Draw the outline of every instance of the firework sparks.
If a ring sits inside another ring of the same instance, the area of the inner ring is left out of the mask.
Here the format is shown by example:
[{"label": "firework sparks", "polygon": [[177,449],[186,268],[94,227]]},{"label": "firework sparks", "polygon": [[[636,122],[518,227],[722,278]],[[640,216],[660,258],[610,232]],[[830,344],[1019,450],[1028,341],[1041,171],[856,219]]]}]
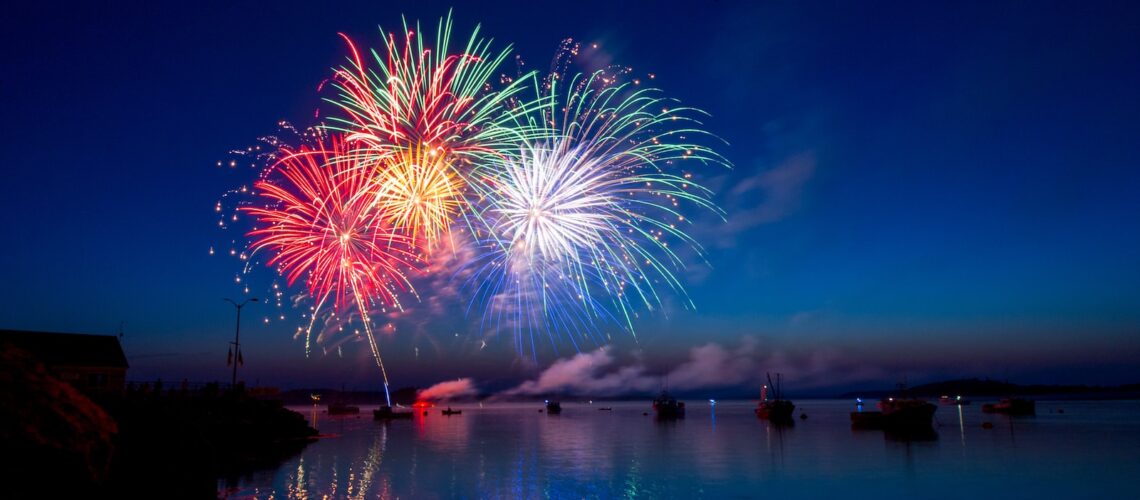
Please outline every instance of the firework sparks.
[{"label": "firework sparks", "polygon": [[260,226],[249,233],[252,251],[266,251],[272,254],[267,264],[276,267],[291,285],[304,276],[309,295],[317,302],[306,336],[307,350],[313,324],[323,306],[330,298],[337,312],[355,306],[364,325],[366,336],[378,366],[384,371],[377,343],[370,324],[369,313],[374,302],[390,307],[399,307],[399,292],[412,289],[404,271],[413,268],[414,256],[407,247],[407,238],[386,225],[373,200],[365,194],[372,180],[367,171],[353,164],[342,140],[333,138],[328,147],[306,148],[285,155],[255,187],[265,204],[240,209],[254,217]]},{"label": "firework sparks", "polygon": [[425,240],[430,244],[435,242],[446,232],[459,212],[461,200],[459,190],[462,182],[450,167],[445,155],[438,150],[418,147],[404,150],[389,158],[376,169],[370,190],[379,213],[384,214],[394,229],[404,232],[414,241]]},{"label": "firework sparks", "polygon": [[[241,259],[246,271],[262,253],[290,286],[302,280],[313,304],[305,333],[306,353],[321,309],[331,303],[338,332],[358,313],[373,355],[388,384],[369,314],[402,310],[400,295],[415,292],[407,277],[453,242],[464,241],[464,252],[451,252],[461,263],[451,280],[468,284],[470,306],[483,305],[483,326],[513,330],[520,351],[547,335],[557,351],[558,339],[569,338],[577,350],[581,340],[606,341],[601,325],[613,325],[632,334],[638,311],[663,309],[665,291],[680,295],[687,308],[692,306],[677,275],[702,249],[684,230],[691,221],[683,215],[689,207],[721,213],[711,201],[711,192],[693,182],[690,166],[729,163],[695,138],[709,138],[695,118],[701,111],[682,107],[636,79],[624,84],[632,68],[612,65],[588,75],[565,76],[579,45],[567,40],[549,75],[541,80],[531,73],[515,78],[498,75],[498,86],[491,81],[511,50],[493,50],[476,28],[459,52],[452,52],[450,16],[441,20],[427,43],[418,25],[385,35],[382,49],[363,52],[344,34],[350,53],[347,64],[332,71],[332,115],[301,135],[301,143],[318,145],[293,149],[273,136],[268,153],[252,149],[236,152],[243,157],[267,155],[272,160],[252,189],[242,186],[239,194],[257,197],[255,203],[237,209],[255,219],[248,252],[229,246],[228,253]],[[220,228],[238,221],[237,214],[227,217],[219,200]]]},{"label": "firework sparks", "polygon": [[412,30],[405,21],[402,36],[390,33],[384,38],[384,51],[373,51],[373,61],[367,61],[352,40],[342,34],[351,52],[350,65],[336,69],[331,81],[338,95],[327,100],[339,111],[330,117],[329,129],[341,131],[354,147],[362,165],[373,168],[377,176],[378,199],[391,213],[397,225],[411,234],[414,242],[428,248],[447,232],[462,206],[458,197],[462,189],[460,167],[500,155],[501,151],[517,146],[517,128],[500,126],[520,106],[512,99],[527,79],[505,79],[505,88],[494,90],[491,83],[497,69],[508,57],[510,50],[492,51],[490,42],[479,37],[477,27],[460,53],[450,53],[452,24],[450,17],[440,20],[433,45],[426,43],[418,25]]},{"label": "firework sparks", "polygon": [[684,287],[674,273],[687,265],[670,245],[692,247],[699,255],[701,246],[684,232],[688,220],[681,214],[681,204],[717,211],[709,191],[693,183],[680,167],[682,161],[727,164],[715,152],[684,137],[705,134],[692,127],[691,108],[670,108],[655,90],[616,85],[602,71],[587,77],[577,76],[560,85],[560,78],[547,78],[549,93],[533,122],[546,125],[541,139],[526,139],[523,146],[502,161],[476,169],[473,184],[483,202],[475,212],[488,236],[481,241],[485,251],[471,282],[495,319],[511,323],[519,349],[533,343],[536,330],[552,337],[559,331],[571,333],[571,339],[593,336],[596,319],[613,320],[632,333],[632,318],[639,305],[653,311],[663,304],[657,289],[662,285],[684,297]]}]

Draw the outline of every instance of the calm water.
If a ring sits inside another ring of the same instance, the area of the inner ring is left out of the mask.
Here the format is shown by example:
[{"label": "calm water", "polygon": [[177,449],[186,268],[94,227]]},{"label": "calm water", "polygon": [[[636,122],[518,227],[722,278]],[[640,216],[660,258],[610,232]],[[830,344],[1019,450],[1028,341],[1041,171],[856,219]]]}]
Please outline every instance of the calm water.
[{"label": "calm water", "polygon": [[[684,420],[661,422],[642,414],[650,403],[563,404],[562,415],[539,413],[540,404],[464,405],[462,415],[443,417],[435,407],[427,417],[384,423],[371,420],[371,408],[362,408],[361,416],[331,417],[310,407],[294,408],[308,416],[323,435],[328,435],[276,469],[241,479],[237,484],[220,484],[221,495],[233,498],[426,498],[457,497],[558,498],[607,497],[814,498],[837,495],[861,498],[988,498],[999,494],[1009,498],[1073,498],[1134,497],[1140,478],[1140,401],[1039,401],[1037,417],[1008,417],[981,413],[981,400],[964,407],[940,406],[936,414],[936,434],[908,440],[879,431],[852,431],[849,424],[850,401],[797,400],[797,415],[805,411],[809,418],[786,428],[774,427],[752,415],[753,402],[720,402],[714,407],[689,399],[689,412]],[[993,429],[983,429],[982,422],[993,422]]]}]

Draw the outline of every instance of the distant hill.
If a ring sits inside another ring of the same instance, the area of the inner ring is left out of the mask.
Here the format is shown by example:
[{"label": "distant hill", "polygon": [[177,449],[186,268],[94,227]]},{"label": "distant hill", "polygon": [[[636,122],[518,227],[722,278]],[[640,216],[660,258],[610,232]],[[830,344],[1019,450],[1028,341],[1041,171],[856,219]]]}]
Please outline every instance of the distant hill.
[{"label": "distant hill", "polygon": [[[942,395],[978,397],[1036,396],[1079,397],[1105,399],[1140,398],[1140,384],[1130,384],[1118,386],[1057,385],[1022,385],[988,379],[971,378],[928,383],[909,388],[907,392],[912,395],[920,397],[938,397]],[[843,398],[860,397],[880,397],[899,394],[898,390],[849,392],[842,395]]]}]

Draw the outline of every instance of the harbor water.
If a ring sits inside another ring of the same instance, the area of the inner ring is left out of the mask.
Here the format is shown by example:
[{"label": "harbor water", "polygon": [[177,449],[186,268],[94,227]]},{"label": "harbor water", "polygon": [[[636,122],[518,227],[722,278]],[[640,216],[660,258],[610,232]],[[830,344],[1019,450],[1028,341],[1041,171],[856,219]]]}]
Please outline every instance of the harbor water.
[{"label": "harbor water", "polygon": [[754,401],[710,402],[690,399],[685,419],[659,421],[654,417],[649,402],[563,402],[561,415],[546,414],[541,403],[451,405],[463,413],[444,417],[439,406],[409,420],[373,421],[370,407],[362,407],[360,415],[328,416],[321,407],[299,407],[323,437],[275,469],[219,480],[219,496],[234,498],[660,498],[683,497],[714,498],[821,498],[839,495],[849,498],[1133,498],[1140,473],[1140,401],[1038,401],[1036,416],[1023,417],[983,414],[980,400],[964,406],[939,405],[932,432],[901,435],[872,430],[852,430],[848,419],[854,401],[797,400],[794,425],[776,426],[753,415]]}]

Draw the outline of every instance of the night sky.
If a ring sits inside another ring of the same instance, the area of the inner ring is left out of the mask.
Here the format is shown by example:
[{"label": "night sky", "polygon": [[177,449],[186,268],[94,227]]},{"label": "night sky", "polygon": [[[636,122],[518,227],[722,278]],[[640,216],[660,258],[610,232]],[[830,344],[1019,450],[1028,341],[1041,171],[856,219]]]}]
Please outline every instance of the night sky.
[{"label": "night sky", "polygon": [[[609,1],[541,6],[535,2],[454,3],[456,35],[464,39],[478,22],[499,48],[510,42],[533,69],[544,69],[563,38],[598,44],[613,61],[656,76],[654,84],[682,102],[709,111],[706,127],[729,143],[719,148],[735,168],[708,167],[699,173],[729,217],[726,223],[707,213],[691,233],[708,249],[709,266],[693,265],[683,277],[697,311],[672,308],[637,322],[637,337],[614,336],[615,365],[641,362],[649,373],[663,373],[709,343],[749,359],[748,370],[779,369],[803,388],[891,386],[898,379],[920,382],[945,377],[1008,377],[1012,382],[1125,383],[1140,381],[1140,6],[1132,2],[826,2],[765,4],[717,2],[670,6]],[[229,150],[251,145],[281,120],[308,126],[321,103],[317,85],[347,56],[339,31],[370,47],[380,43],[378,25],[397,30],[401,14],[433,25],[453,4],[371,2],[173,4],[109,2],[72,5],[35,2],[8,8],[0,23],[3,164],[0,328],[113,334],[122,326],[131,379],[227,379],[226,348],[233,335],[234,309],[221,298],[243,296],[233,279],[241,263],[222,254],[239,232],[218,230],[213,206],[224,191],[254,181],[254,170],[216,167]],[[438,317],[417,310],[380,344],[395,387],[469,376],[487,390],[510,386],[575,353],[569,342],[553,346],[536,360],[516,354],[508,337],[484,338],[457,307]],[[243,315],[244,379],[268,385],[379,387],[365,343],[346,343],[342,353],[305,359],[302,343],[291,338],[300,320],[262,322],[280,311],[254,304]],[[260,266],[249,278],[260,285],[273,280],[272,270]],[[754,387],[756,381],[725,374],[726,386]]]}]

